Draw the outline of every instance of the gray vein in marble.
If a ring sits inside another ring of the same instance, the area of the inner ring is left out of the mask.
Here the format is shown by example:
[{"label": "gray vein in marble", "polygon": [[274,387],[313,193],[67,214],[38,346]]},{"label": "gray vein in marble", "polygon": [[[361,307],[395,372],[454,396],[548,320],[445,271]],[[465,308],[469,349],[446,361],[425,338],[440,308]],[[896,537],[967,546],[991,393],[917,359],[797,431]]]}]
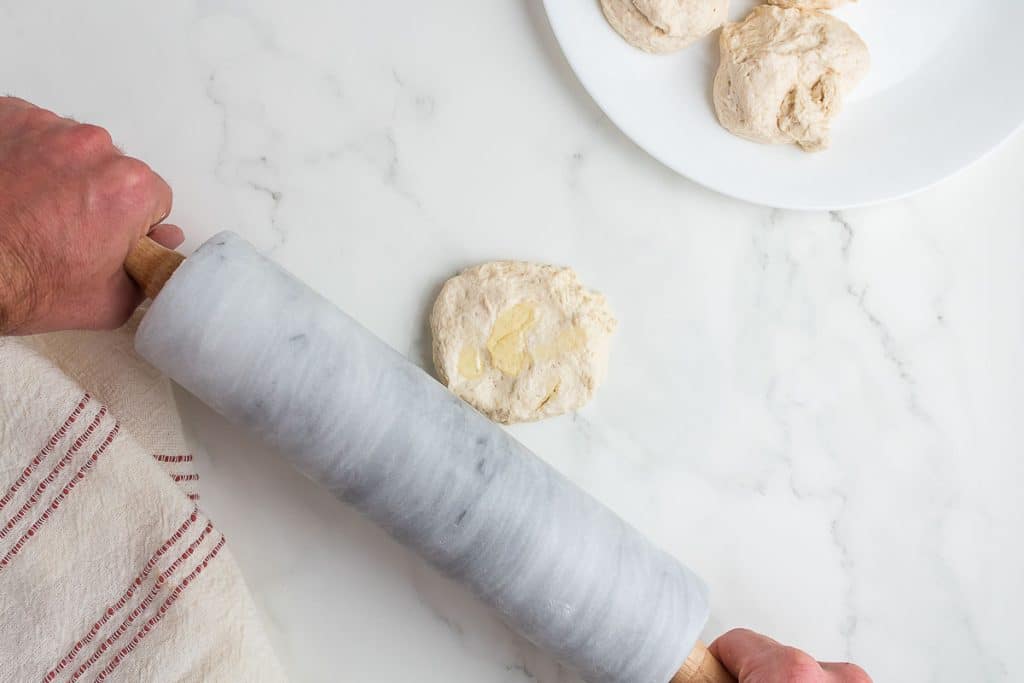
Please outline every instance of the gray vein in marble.
[{"label": "gray vein in marble", "polygon": [[[276,190],[261,183],[249,180],[245,183],[254,190],[267,196],[271,202],[269,221],[271,228],[277,237],[276,244],[268,251],[273,251],[282,247],[286,241],[287,234],[278,221],[278,217],[281,204],[283,198],[283,194],[280,190]],[[260,157],[265,161],[267,157]]]},{"label": "gray vein in marble", "polygon": [[401,170],[399,156],[399,147],[395,137],[394,127],[390,127],[385,134],[385,138],[391,151],[387,167],[387,172],[385,178],[386,183],[391,186],[401,195],[407,199],[419,208],[422,208],[422,202],[418,197],[400,183],[400,176]]},{"label": "gray vein in marble", "polygon": [[414,89],[400,76],[396,68],[392,68],[391,72],[393,80],[400,90],[396,95],[392,110],[392,118],[393,122],[397,120],[401,103],[401,96],[403,92],[410,98],[419,120],[429,120],[434,117],[437,104],[433,96]]},{"label": "gray vein in marble", "polygon": [[582,150],[576,150],[570,156],[568,162],[568,166],[566,174],[566,181],[569,188],[574,190],[578,188],[580,184],[580,177],[586,161],[586,156]]},{"label": "gray vein in marble", "polygon": [[[752,238],[755,251],[758,255],[762,270],[767,270],[772,260],[769,249],[763,243],[766,237],[778,237],[782,229],[781,220],[787,213],[782,209],[772,209],[768,214],[766,224],[763,229],[753,233]],[[786,269],[786,288],[785,295],[788,296],[791,291],[800,271],[800,264],[792,255],[788,248],[783,248],[781,257]]]},{"label": "gray vein in marble", "polygon": [[216,94],[214,90],[216,79],[216,72],[211,72],[207,79],[204,91],[205,96],[216,108],[220,113],[220,142],[218,149],[216,167],[216,175],[221,178],[222,169],[226,161],[228,138],[228,118],[226,105]]},{"label": "gray vein in marble", "polygon": [[866,301],[869,287],[865,286],[858,290],[852,285],[847,285],[847,292],[855,300],[856,304],[867,321],[876,333],[879,344],[886,360],[893,366],[906,389],[907,393],[906,401],[909,409],[912,414],[928,423],[933,423],[932,419],[919,402],[916,382],[910,371],[908,362],[901,353],[895,339],[883,321],[871,310]]},{"label": "gray vein in marble", "polygon": [[957,608],[957,621],[961,626],[973,652],[972,661],[979,667],[985,672],[980,679],[984,681],[997,680],[993,675],[994,669],[1004,674],[1008,672],[1006,663],[989,651],[985,644],[985,636],[979,631],[972,618],[959,579],[942,551],[942,543],[941,534],[946,522],[954,507],[956,494],[949,493],[950,499],[938,510],[939,523],[934,526],[934,536],[931,540],[930,546],[935,549],[936,567],[941,570],[940,575],[949,588],[946,596],[950,601],[952,607]]},{"label": "gray vein in marble", "polygon": [[[787,416],[793,411],[805,407],[793,402],[786,407],[778,405],[778,401],[773,398],[777,381],[774,377],[765,398],[770,410],[782,429],[782,443],[777,456],[786,468],[789,487],[794,498],[800,501],[813,500],[838,503],[838,510],[831,518],[829,526],[831,538],[837,554],[838,566],[846,585],[843,598],[845,615],[839,625],[840,633],[844,641],[845,656],[847,660],[853,661],[853,639],[856,633],[858,619],[855,607],[855,593],[853,557],[840,529],[845,517],[848,504],[848,496],[843,490],[833,487],[821,492],[804,490],[796,484],[793,458],[790,454],[792,446],[792,425]],[[759,493],[765,493],[763,486]]]},{"label": "gray vein in marble", "polygon": [[[268,213],[268,227],[276,239],[268,251],[273,252],[279,249],[286,243],[287,231],[279,222],[279,211],[283,194],[280,189],[244,176],[240,171],[245,168],[247,162],[268,170],[273,178],[277,173],[273,163],[266,153],[251,160],[240,158],[234,161],[236,170],[235,175],[242,184],[255,192],[268,198],[270,202]],[[229,162],[229,109],[226,101],[216,93],[217,76],[215,71],[208,77],[205,92],[208,99],[220,111],[221,121],[221,139],[218,150],[215,174],[225,185],[230,185],[228,172]]]},{"label": "gray vein in marble", "polygon": [[419,210],[423,210],[424,204],[417,194],[407,185],[402,169],[399,146],[395,134],[394,124],[362,136],[361,139],[315,153],[304,158],[306,164],[312,165],[336,162],[352,156],[362,161],[377,173],[380,181],[397,195]]},{"label": "gray vein in marble", "polygon": [[847,219],[843,213],[839,211],[831,211],[829,214],[831,221],[839,226],[841,231],[841,250],[844,263],[849,261],[850,251],[854,237],[854,231],[852,225]]},{"label": "gray vein in marble", "polygon": [[419,586],[416,586],[416,591],[420,598],[420,602],[425,606],[432,617],[441,624],[457,639],[461,641],[465,638],[465,631],[463,627],[457,620],[449,617],[436,607],[430,599],[426,595],[421,592]]},{"label": "gray vein in marble", "polygon": [[843,600],[845,605],[846,615],[839,626],[840,633],[844,641],[845,654],[846,660],[854,661],[853,640],[856,634],[859,621],[855,607],[856,587],[854,581],[854,563],[853,556],[842,534],[841,525],[845,521],[848,504],[848,495],[840,490],[833,490],[832,495],[839,503],[839,509],[833,518],[830,527],[832,539],[838,553],[840,567],[846,584]]},{"label": "gray vein in marble", "polygon": [[197,7],[197,20],[217,15],[226,15],[244,22],[249,31],[258,39],[261,48],[266,51],[282,55],[288,54],[297,55],[294,51],[287,50],[278,40],[273,25],[257,16],[256,12],[245,2],[237,2],[233,0],[199,0]]},{"label": "gray vein in marble", "polygon": [[[841,487],[831,486],[824,489],[809,488],[798,484],[796,466],[793,455],[793,417],[803,412],[814,418],[813,410],[802,402],[784,397],[781,388],[784,378],[775,373],[768,378],[764,393],[764,405],[779,429],[778,440],[771,452],[785,472],[790,492],[794,499],[803,502],[821,502],[835,509],[829,516],[829,533],[834,547],[837,567],[843,578],[843,614],[838,626],[847,659],[853,659],[853,643],[857,630],[855,567],[852,553],[842,531],[848,513],[849,501],[848,495]],[[785,290],[781,295],[778,287],[759,286],[755,295],[758,301],[755,306],[763,308],[762,291],[769,290],[786,302],[778,305],[792,305],[794,297],[799,296],[803,301],[802,306],[808,309],[808,334],[814,334],[814,302],[809,299],[800,282],[802,265],[791,253],[791,235],[775,236],[773,232],[780,229],[785,212],[773,209],[768,215],[764,228],[751,236],[755,261],[761,271],[767,273],[774,263],[783,269]],[[828,218],[840,228],[839,241],[842,263],[848,264],[854,236],[853,225],[839,212],[832,212]],[[756,491],[763,495],[774,473],[768,469],[755,483]],[[835,454],[825,441],[823,444],[834,460]]]},{"label": "gray vein in marble", "polygon": [[505,670],[516,674],[528,681],[536,681],[536,677],[524,663],[518,663],[505,665]]}]

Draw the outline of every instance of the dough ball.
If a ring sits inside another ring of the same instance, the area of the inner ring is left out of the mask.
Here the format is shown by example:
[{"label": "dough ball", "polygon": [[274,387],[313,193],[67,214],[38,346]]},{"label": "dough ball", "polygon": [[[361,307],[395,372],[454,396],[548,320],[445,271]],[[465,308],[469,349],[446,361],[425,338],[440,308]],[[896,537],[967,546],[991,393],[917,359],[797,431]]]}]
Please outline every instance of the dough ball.
[{"label": "dough ball", "polygon": [[761,5],[741,22],[725,24],[720,37],[721,62],[715,78],[713,95],[716,112],[722,125],[736,135],[761,143],[795,143],[809,152],[827,148],[831,122],[841,109],[843,99],[866,75],[870,60],[867,48],[859,36],[845,23],[822,11]]},{"label": "dough ball", "polygon": [[631,45],[651,53],[660,54],[679,50],[722,25],[727,15],[728,0],[601,0],[601,7],[610,25]]},{"label": "dough ball", "polygon": [[768,4],[791,8],[795,7],[809,9],[832,9],[857,0],[767,0]]},{"label": "dough ball", "polygon": [[606,373],[610,340],[617,323],[602,295],[582,287],[573,269],[520,262],[500,261],[469,268],[446,282],[434,304],[430,318],[434,362],[440,378],[452,391],[492,419],[504,423],[531,421],[576,410],[589,401]]}]

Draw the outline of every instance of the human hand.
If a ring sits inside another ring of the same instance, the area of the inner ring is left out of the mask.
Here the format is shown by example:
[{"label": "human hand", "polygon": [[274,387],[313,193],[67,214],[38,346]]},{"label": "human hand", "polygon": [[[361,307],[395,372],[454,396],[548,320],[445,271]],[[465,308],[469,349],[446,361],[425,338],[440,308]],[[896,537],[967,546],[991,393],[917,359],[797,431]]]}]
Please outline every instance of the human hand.
[{"label": "human hand", "polygon": [[709,646],[709,650],[740,683],[872,683],[872,679],[859,666],[849,663],[837,663],[819,662],[803,651],[783,645],[765,636],[746,629],[734,629],[722,635]]},{"label": "human hand", "polygon": [[124,259],[140,237],[148,233],[153,239],[171,248],[181,245],[184,236],[178,227],[161,223],[171,211],[172,191],[165,181],[142,162],[119,152],[104,129],[71,121],[14,97],[0,97],[0,334],[25,334],[66,329],[110,329],[125,322],[144,297],[123,269]]}]

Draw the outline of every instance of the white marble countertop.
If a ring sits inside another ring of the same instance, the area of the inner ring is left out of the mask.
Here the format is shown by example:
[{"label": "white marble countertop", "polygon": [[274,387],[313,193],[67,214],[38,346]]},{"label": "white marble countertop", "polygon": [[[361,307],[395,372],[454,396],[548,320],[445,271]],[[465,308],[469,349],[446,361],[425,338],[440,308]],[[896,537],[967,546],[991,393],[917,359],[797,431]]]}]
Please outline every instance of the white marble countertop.
[{"label": "white marble countertop", "polygon": [[[150,162],[176,189],[175,220],[188,231],[187,251],[220,228],[237,230],[418,363],[428,364],[427,309],[442,280],[466,265],[497,257],[572,264],[588,284],[606,292],[621,321],[607,385],[579,415],[512,429],[518,437],[706,578],[713,590],[708,639],[733,626],[748,625],[828,659],[853,659],[882,681],[1022,681],[1020,609],[1024,608],[1022,465],[1024,378],[1024,136],[1018,136],[975,167],[915,199],[836,215],[787,213],[731,201],[678,177],[642,153],[608,122],[577,84],[554,43],[538,0],[374,4],[332,0],[27,3],[0,0],[0,56],[3,90],[109,128],[123,149]],[[205,506],[229,537],[285,667],[295,681],[576,681],[505,628],[491,614],[278,459],[182,393],[183,416],[198,446]]]}]

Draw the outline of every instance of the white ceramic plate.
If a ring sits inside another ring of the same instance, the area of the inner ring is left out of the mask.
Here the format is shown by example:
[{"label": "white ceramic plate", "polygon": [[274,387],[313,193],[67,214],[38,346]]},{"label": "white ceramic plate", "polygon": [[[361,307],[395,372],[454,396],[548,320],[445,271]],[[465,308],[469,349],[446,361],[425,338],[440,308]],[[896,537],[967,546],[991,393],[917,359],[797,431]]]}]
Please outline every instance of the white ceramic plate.
[{"label": "white ceramic plate", "polygon": [[[598,0],[543,0],[554,32],[578,79],[615,124],[647,152],[681,174],[722,193],[763,205],[800,209],[839,209],[875,203],[904,196],[932,185],[982,157],[1012,133],[1024,119],[1024,0],[860,0],[835,12],[861,34],[872,52],[872,72],[852,95],[834,127],[831,149],[811,155],[793,146],[766,146],[733,137],[718,125],[711,101],[711,84],[718,62],[717,31],[684,51],[665,56],[651,56],[628,45],[605,21]],[[741,19],[755,3],[748,0],[732,0],[731,18]]]}]

